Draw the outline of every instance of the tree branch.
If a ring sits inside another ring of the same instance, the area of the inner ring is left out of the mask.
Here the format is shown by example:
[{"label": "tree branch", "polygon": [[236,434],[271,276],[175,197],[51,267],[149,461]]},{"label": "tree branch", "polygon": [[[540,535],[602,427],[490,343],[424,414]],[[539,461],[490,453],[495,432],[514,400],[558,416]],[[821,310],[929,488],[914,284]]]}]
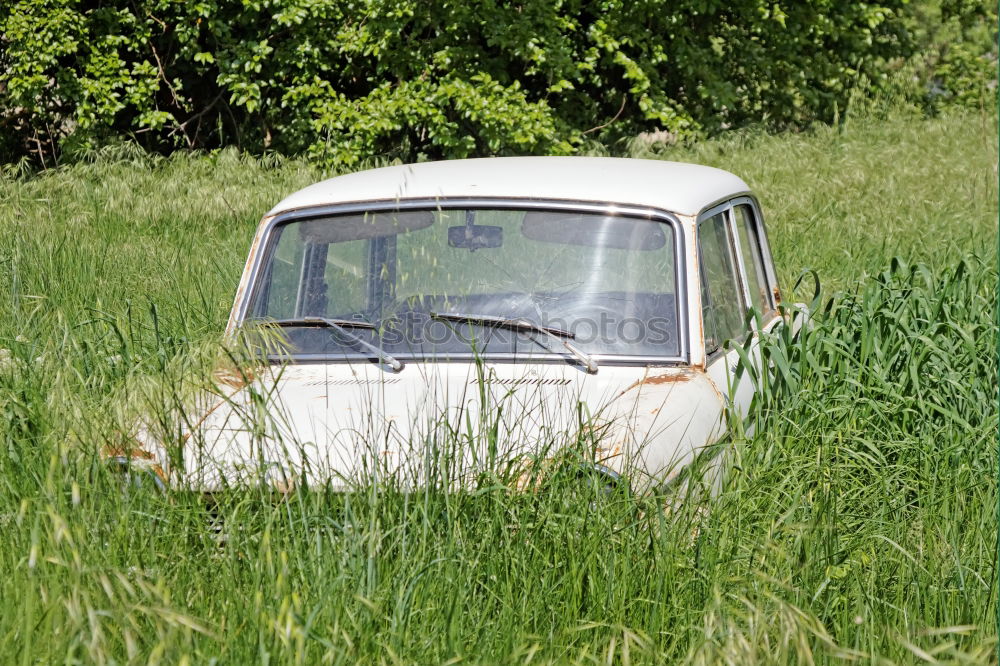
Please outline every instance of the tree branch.
[{"label": "tree branch", "polygon": [[601,125],[586,130],[581,134],[585,135],[607,127],[616,121],[620,117],[624,110],[627,98],[627,92],[623,97],[621,105],[614,117],[613,117],[607,122]]}]

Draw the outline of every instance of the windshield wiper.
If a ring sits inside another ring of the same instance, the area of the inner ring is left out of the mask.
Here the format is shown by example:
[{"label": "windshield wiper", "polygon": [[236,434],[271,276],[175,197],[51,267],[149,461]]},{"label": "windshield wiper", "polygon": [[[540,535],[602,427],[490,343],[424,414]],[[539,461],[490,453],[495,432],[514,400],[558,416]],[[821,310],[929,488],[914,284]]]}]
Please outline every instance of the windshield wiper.
[{"label": "windshield wiper", "polygon": [[351,333],[347,328],[357,328],[375,330],[376,326],[369,322],[361,320],[336,319],[314,316],[307,316],[297,319],[268,320],[264,323],[276,326],[289,327],[314,325],[319,324],[335,330],[341,335],[356,344],[375,354],[382,362],[398,372],[404,367],[403,363],[380,348]]},{"label": "windshield wiper", "polygon": [[598,364],[591,356],[571,344],[568,340],[575,339],[575,334],[562,329],[544,326],[525,318],[510,318],[499,316],[476,314],[450,313],[442,313],[432,312],[428,314],[432,319],[461,322],[522,331],[529,331],[541,334],[559,343],[592,374],[597,372]]}]

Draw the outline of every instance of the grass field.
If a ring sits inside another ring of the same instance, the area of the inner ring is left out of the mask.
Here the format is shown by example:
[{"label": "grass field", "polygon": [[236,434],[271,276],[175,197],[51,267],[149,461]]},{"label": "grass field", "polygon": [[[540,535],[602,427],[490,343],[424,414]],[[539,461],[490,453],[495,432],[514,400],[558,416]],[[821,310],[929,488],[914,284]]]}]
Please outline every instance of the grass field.
[{"label": "grass field", "polygon": [[220,548],[204,504],[191,498],[115,493],[93,455],[138,386],[168,386],[210,350],[221,332],[256,222],[281,197],[326,175],[303,162],[249,159],[232,153],[159,159],[122,150],[29,178],[10,172],[0,182],[0,341],[0,455],[0,660],[4,663],[785,663],[996,663],[997,425],[997,139],[992,115],[951,115],[929,120],[854,121],[841,128],[777,136],[746,134],[656,151],[654,156],[716,165],[741,175],[761,198],[781,279],[787,290],[804,268],[815,269],[824,285],[818,326],[803,343],[772,342],[767,349],[782,368],[772,402],[759,408],[757,436],[734,443],[739,468],[708,513],[689,507],[668,518],[643,499],[622,498],[594,505],[560,489],[514,496],[495,487],[470,495],[362,493],[345,498],[308,491],[280,504],[249,490],[220,498],[229,540]]}]

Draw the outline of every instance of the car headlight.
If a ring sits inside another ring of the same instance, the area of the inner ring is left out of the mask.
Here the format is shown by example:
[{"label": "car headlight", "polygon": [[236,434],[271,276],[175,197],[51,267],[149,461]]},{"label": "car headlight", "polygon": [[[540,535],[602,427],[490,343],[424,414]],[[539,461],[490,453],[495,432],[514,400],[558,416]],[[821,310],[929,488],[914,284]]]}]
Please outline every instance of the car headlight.
[{"label": "car headlight", "polygon": [[276,462],[265,462],[262,466],[262,475],[264,483],[272,488],[282,494],[289,494],[294,490],[297,484],[298,476],[295,474],[286,466]]},{"label": "car headlight", "polygon": [[144,458],[117,455],[107,459],[107,465],[121,481],[124,490],[152,488],[160,492],[165,492],[167,488],[165,477],[160,466],[155,460]]}]

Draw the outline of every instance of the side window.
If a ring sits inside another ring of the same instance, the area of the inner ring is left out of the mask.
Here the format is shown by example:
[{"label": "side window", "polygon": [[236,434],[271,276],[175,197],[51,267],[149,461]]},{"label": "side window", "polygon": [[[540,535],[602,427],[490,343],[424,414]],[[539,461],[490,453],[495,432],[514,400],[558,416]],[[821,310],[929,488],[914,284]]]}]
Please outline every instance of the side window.
[{"label": "side window", "polygon": [[254,308],[259,313],[266,312],[276,319],[296,317],[295,309],[298,290],[302,272],[303,258],[303,244],[291,233],[285,233],[288,227],[282,227],[275,250],[265,290],[261,295],[263,299],[262,307]]},{"label": "side window", "polygon": [[767,315],[773,308],[764,267],[761,245],[752,210],[749,205],[743,204],[735,207],[735,223],[739,236],[739,243],[743,262],[747,275],[747,284],[750,296],[750,305],[755,308],[763,315]]},{"label": "side window", "polygon": [[728,339],[742,339],[744,330],[743,323],[743,306],[735,265],[735,257],[730,239],[725,210],[701,222],[698,227],[704,334],[707,353],[716,350]]},{"label": "side window", "polygon": [[259,315],[264,312],[277,319],[316,315],[339,317],[348,317],[365,309],[367,300],[365,281],[368,259],[368,240],[360,240],[332,243],[303,242],[294,225],[285,225],[278,229],[278,238],[264,283],[264,289],[256,297],[252,311]]},{"label": "side window", "polygon": [[367,306],[366,279],[369,257],[369,240],[352,240],[329,244],[325,263],[324,280],[328,288],[326,314],[332,317],[348,318],[365,310]]}]

